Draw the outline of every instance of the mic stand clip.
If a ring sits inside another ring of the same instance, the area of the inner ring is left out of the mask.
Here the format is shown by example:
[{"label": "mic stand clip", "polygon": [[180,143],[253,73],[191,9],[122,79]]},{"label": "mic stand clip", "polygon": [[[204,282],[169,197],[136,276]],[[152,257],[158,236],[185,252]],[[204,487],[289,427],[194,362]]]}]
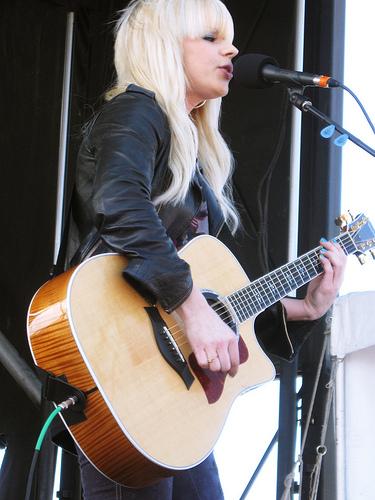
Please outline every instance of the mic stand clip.
[{"label": "mic stand clip", "polygon": [[298,92],[293,88],[288,88],[289,100],[291,103],[301,111],[307,112],[318,118],[328,124],[334,126],[337,131],[341,134],[346,134],[351,141],[358,146],[371,155],[375,157],[375,151],[362,141],[326,115],[312,105],[312,102],[309,98]]}]

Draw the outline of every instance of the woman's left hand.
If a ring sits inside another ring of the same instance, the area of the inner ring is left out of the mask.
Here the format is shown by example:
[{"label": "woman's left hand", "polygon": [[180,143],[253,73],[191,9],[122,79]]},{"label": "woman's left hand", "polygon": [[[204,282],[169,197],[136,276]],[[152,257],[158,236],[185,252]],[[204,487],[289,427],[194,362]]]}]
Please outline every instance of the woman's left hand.
[{"label": "woman's left hand", "polygon": [[336,298],[340,287],[343,281],[347,258],[344,252],[338,243],[327,241],[323,238],[319,241],[323,248],[321,252],[321,264],[323,268],[323,273],[310,282],[304,301],[306,312],[310,319],[317,319],[325,314]]}]

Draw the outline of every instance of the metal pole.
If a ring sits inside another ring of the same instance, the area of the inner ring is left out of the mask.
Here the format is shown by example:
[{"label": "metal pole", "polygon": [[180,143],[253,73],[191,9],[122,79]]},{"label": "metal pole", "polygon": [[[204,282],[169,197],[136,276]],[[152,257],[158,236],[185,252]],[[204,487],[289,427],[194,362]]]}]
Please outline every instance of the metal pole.
[{"label": "metal pole", "polygon": [[[299,207],[300,199],[300,175],[301,153],[301,124],[302,118],[300,113],[293,107],[292,110],[291,136],[290,171],[289,219],[288,257],[288,262],[297,258],[298,252]],[[303,70],[304,27],[305,7],[305,0],[297,0],[296,9],[296,22],[295,51],[294,66],[296,70]]]},{"label": "metal pole", "polygon": [[0,361],[10,374],[26,393],[33,403],[37,406],[41,406],[41,382],[29,366],[19,354],[15,348],[0,330]]},{"label": "metal pole", "polygon": [[295,452],[297,428],[297,406],[296,383],[298,360],[298,356],[291,362],[282,362],[280,366],[280,394],[279,417],[278,463],[277,486],[277,499],[281,498],[285,488],[284,483],[285,478],[293,468],[295,456]]},{"label": "metal pole", "polygon": [[240,498],[240,500],[245,500],[246,496],[250,490],[263,466],[274,446],[278,439],[278,431],[276,431],[276,432],[269,444],[264,454],[258,464],[252,476],[249,481]]},{"label": "metal pole", "polygon": [[60,130],[59,152],[58,161],[58,178],[56,208],[55,235],[54,263],[56,263],[60,247],[61,240],[63,219],[66,169],[67,148],[68,138],[69,114],[70,103],[71,83],[73,48],[74,16],[74,12],[68,12],[67,14],[65,54],[61,109]]}]

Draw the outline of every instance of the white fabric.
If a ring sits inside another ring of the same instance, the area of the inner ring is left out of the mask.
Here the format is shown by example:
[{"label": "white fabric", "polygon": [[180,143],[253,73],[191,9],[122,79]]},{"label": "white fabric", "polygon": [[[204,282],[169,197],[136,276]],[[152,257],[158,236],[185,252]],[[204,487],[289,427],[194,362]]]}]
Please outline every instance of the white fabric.
[{"label": "white fabric", "polygon": [[341,358],[350,353],[375,345],[375,291],[365,291],[352,293],[339,297],[333,308],[333,316],[331,328],[331,354]]},{"label": "white fabric", "polygon": [[375,357],[375,345],[349,354],[344,358],[344,391],[343,395],[344,403],[344,412],[342,421],[336,423],[343,427],[343,433],[344,441],[340,444],[343,448],[345,474],[344,489],[345,495],[343,500],[375,500],[374,481],[375,447],[374,419],[375,411],[375,379],[374,375]]},{"label": "white fabric", "polygon": [[375,291],[351,293],[343,296],[338,299],[333,308],[333,316],[331,328],[331,353],[344,360],[337,367],[335,417],[336,427],[335,431],[337,466],[337,500],[374,500],[373,469],[375,461],[375,435],[374,430],[375,396]]}]

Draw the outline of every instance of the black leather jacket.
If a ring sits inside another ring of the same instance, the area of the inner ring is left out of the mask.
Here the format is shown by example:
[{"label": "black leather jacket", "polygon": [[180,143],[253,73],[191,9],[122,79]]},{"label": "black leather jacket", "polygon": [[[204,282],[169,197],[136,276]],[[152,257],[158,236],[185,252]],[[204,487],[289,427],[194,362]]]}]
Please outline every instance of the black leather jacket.
[{"label": "black leather jacket", "polygon": [[184,203],[177,206],[167,205],[158,210],[151,201],[166,189],[170,175],[168,167],[170,135],[167,119],[155,100],[152,92],[131,84],[127,90],[107,103],[89,126],[79,152],[74,205],[74,215],[78,230],[79,247],[72,263],[79,262],[95,251],[112,251],[127,255],[131,259],[124,273],[125,278],[152,302],[158,301],[168,313],[183,302],[191,291],[192,283],[189,267],[178,255],[173,243],[187,228],[201,205],[203,191],[208,205],[210,233],[216,235],[223,224],[223,214],[202,176],[197,173]]},{"label": "black leather jacket", "polygon": [[[215,197],[201,174],[197,171],[186,199],[182,205],[176,206],[167,205],[158,210],[151,201],[167,188],[170,173],[168,166],[170,142],[170,131],[166,117],[156,101],[153,93],[131,84],[126,91],[105,104],[100,112],[88,126],[79,152],[75,192],[73,206],[74,222],[70,237],[71,246],[75,253],[71,264],[76,264],[91,255],[106,252],[115,252],[129,256],[129,262],[123,276],[151,303],[158,302],[167,312],[171,312],[183,302],[191,292],[192,280],[188,264],[178,256],[174,243],[184,232],[199,209],[203,198],[207,201],[210,234],[217,236],[225,235],[226,245],[231,237],[226,227],[223,232],[224,218]],[[292,357],[296,347],[304,336],[305,326],[297,336],[298,342],[285,330],[285,319],[280,303],[264,312],[259,319],[260,329],[259,340],[268,351],[287,358]],[[287,335],[280,335],[280,330],[285,331]],[[291,330],[298,326],[295,322]]]}]

